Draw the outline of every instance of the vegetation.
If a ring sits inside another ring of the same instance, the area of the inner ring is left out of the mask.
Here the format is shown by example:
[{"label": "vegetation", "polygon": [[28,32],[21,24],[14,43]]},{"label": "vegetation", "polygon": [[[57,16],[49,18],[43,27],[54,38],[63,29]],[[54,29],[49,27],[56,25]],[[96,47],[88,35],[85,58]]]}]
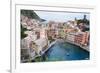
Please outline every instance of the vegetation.
[{"label": "vegetation", "polygon": [[60,30],[59,33],[60,37],[65,38],[66,35],[64,31],[62,30]]},{"label": "vegetation", "polygon": [[28,17],[29,18],[36,19],[40,21],[45,21],[45,20],[40,18],[33,10],[21,10],[21,14]]},{"label": "vegetation", "polygon": [[56,41],[50,36],[48,36],[48,41],[49,39],[50,43],[54,41]]},{"label": "vegetation", "polygon": [[21,39],[25,38],[27,35],[27,34],[23,33],[28,30],[21,25]]},{"label": "vegetation", "polygon": [[89,25],[89,23],[90,23],[88,19],[86,19],[86,15],[85,14],[83,19],[81,19],[77,20],[77,24],[84,23],[87,25]]},{"label": "vegetation", "polygon": [[40,19],[38,15],[32,10],[21,10],[21,14],[28,17],[29,18],[31,18]]},{"label": "vegetation", "polygon": [[39,62],[43,61],[42,57],[40,56],[36,57],[34,60],[35,62]]}]

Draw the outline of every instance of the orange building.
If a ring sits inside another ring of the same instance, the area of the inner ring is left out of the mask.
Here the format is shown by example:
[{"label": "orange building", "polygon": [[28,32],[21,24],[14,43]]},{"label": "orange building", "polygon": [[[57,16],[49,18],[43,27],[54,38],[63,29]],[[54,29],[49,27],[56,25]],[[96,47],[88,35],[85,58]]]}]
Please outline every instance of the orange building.
[{"label": "orange building", "polygon": [[89,41],[89,32],[84,32],[80,33],[76,35],[75,36],[74,42],[76,43],[84,46],[88,45]]}]

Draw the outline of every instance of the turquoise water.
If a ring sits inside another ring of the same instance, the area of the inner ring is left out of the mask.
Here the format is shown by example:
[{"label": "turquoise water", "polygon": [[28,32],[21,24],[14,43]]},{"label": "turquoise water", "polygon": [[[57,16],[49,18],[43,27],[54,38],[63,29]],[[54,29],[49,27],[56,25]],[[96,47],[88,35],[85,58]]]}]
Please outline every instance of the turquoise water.
[{"label": "turquoise water", "polygon": [[45,60],[48,61],[57,61],[70,60],[84,60],[89,59],[89,52],[85,50],[78,46],[65,42],[63,43],[57,43],[55,44],[51,47],[49,49],[45,54]]}]

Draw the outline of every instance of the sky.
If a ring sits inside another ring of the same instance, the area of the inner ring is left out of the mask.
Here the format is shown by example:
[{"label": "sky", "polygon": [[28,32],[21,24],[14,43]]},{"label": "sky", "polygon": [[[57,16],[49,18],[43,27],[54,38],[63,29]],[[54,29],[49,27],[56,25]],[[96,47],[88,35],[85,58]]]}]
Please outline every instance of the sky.
[{"label": "sky", "polygon": [[69,12],[59,12],[45,11],[33,11],[36,12],[36,13],[39,17],[48,21],[54,21],[65,22],[69,20],[74,20],[76,16],[77,19],[83,19],[83,16],[86,15],[88,16],[85,18],[89,19],[90,18],[90,14],[88,13],[83,13]]}]

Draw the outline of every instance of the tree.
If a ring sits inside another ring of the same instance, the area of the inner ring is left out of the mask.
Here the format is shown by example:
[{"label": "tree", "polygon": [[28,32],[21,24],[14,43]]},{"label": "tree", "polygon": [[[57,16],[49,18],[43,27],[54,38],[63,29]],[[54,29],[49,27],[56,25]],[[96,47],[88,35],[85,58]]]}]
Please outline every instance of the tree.
[{"label": "tree", "polygon": [[27,35],[28,34],[23,33],[28,29],[24,28],[21,24],[21,39],[25,38]]}]

